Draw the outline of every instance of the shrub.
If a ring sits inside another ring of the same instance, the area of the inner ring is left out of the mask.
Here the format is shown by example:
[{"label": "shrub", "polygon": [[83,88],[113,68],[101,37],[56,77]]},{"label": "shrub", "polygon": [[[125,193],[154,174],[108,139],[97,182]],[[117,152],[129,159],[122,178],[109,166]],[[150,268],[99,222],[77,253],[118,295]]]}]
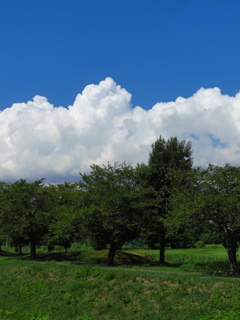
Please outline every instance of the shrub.
[{"label": "shrub", "polygon": [[200,240],[196,242],[195,241],[194,246],[196,248],[201,248],[205,246],[205,243],[201,240]]}]

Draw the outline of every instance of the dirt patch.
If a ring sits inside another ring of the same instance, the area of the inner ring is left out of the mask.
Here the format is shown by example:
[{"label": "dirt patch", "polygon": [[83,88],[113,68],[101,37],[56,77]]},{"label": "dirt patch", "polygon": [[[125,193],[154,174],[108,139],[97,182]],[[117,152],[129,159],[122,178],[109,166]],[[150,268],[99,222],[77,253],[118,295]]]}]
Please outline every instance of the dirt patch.
[{"label": "dirt patch", "polygon": [[119,251],[116,253],[115,260],[115,265],[136,265],[147,264],[151,262],[151,259],[148,257],[142,254],[129,252],[125,251]]},{"label": "dirt patch", "polygon": [[143,254],[133,252],[125,251],[120,251],[123,253],[129,254],[141,257],[145,257],[145,258],[147,257]]}]

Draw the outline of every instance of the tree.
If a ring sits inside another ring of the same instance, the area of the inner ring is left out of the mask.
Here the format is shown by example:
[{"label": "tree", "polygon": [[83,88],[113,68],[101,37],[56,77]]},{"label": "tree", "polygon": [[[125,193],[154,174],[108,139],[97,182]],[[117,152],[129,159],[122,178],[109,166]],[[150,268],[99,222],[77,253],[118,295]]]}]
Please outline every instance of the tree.
[{"label": "tree", "polygon": [[73,222],[74,220],[74,211],[66,206],[60,206],[62,207],[58,207],[53,211],[54,215],[52,221],[49,226],[48,240],[48,244],[50,244],[50,246],[48,246],[49,252],[51,246],[58,245],[64,247],[66,253],[68,248],[69,248],[76,238],[75,236],[76,234],[75,226]]},{"label": "tree", "polygon": [[108,264],[113,265],[116,250],[121,248],[124,242],[136,239],[139,229],[139,223],[141,219],[141,192],[136,183],[135,175],[135,171],[131,165],[121,164],[116,164],[112,165],[108,164],[101,167],[97,165],[92,165],[90,174],[81,174],[82,180],[80,185],[84,193],[84,200],[85,204],[84,213],[84,220],[87,228],[91,234],[91,237],[95,247],[99,249],[109,245]]},{"label": "tree", "polygon": [[5,190],[8,186],[8,184],[4,182],[1,181],[0,184],[0,255],[2,252],[2,248],[1,248],[4,242],[6,242],[7,235],[6,234],[5,222],[3,218],[3,215],[6,209],[8,204],[7,205],[7,200],[5,196]]},{"label": "tree", "polygon": [[202,237],[204,233],[206,234],[206,225],[205,220],[201,216],[201,206],[198,197],[201,193],[199,183],[202,179],[202,169],[197,167],[189,170],[175,170],[170,171],[171,179],[171,194],[169,198],[169,207],[168,216],[165,221],[165,225],[167,229],[167,234],[170,239],[171,246],[175,246],[175,240],[187,242],[191,246]]},{"label": "tree", "polygon": [[81,203],[80,198],[79,200],[80,191],[77,183],[66,183],[59,184],[55,186],[51,186],[54,190],[54,197],[56,201],[53,211],[51,213],[52,218],[48,228],[49,232],[46,236],[45,241],[48,247],[49,252],[55,245],[59,245],[64,247],[65,251],[71,246],[72,242],[81,239],[82,235],[80,235],[81,223],[78,213]]},{"label": "tree", "polygon": [[240,238],[240,168],[226,164],[224,167],[209,165],[208,169],[202,171],[202,178],[199,182],[199,186],[200,192],[197,199],[200,210],[199,218],[207,223],[208,227],[213,233],[217,235],[227,252],[229,261],[229,272],[232,276],[237,273],[237,260],[236,255]]},{"label": "tree", "polygon": [[223,245],[227,251],[229,262],[229,274],[233,275],[237,273],[237,260],[236,255],[240,238],[240,168],[226,164],[224,167],[216,166],[210,164],[207,169],[196,168],[187,174],[178,175],[179,181],[184,180],[184,188],[175,188],[175,194],[173,198],[174,204],[172,205],[175,209],[172,213],[172,218],[181,221],[187,221],[191,229],[199,228],[203,232],[211,233],[217,241]]},{"label": "tree", "polygon": [[148,183],[155,189],[155,210],[152,210],[151,215],[148,220],[148,231],[152,241],[160,244],[160,249],[159,264],[165,264],[165,250],[166,244],[170,239],[168,239],[169,213],[171,212],[170,199],[172,193],[174,180],[172,179],[173,171],[188,171],[192,169],[192,155],[191,142],[178,141],[177,137],[173,137],[167,140],[160,136],[152,146],[152,151],[150,152],[148,164],[149,173],[147,175]]},{"label": "tree", "polygon": [[52,209],[54,205],[54,199],[52,198],[48,188],[43,185],[43,179],[28,183],[26,180],[22,179],[9,185],[5,190],[4,198],[6,199],[7,203],[6,207],[2,210],[2,221],[5,225],[5,232],[12,238],[14,242],[17,241],[20,245],[27,240],[30,242],[30,252],[31,258],[35,258],[36,254],[36,247],[45,233],[46,233],[49,221],[49,213]]}]

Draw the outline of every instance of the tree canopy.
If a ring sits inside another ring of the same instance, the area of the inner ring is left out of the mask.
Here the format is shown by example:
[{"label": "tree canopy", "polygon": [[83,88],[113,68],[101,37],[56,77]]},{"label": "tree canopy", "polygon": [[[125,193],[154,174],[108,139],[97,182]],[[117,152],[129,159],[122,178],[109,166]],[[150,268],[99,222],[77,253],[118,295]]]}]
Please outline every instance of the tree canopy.
[{"label": "tree canopy", "polygon": [[50,251],[55,245],[63,246],[66,251],[73,241],[79,241],[90,237],[94,249],[108,248],[108,264],[113,264],[116,251],[126,242],[140,239],[151,247],[160,247],[159,263],[163,264],[165,260],[165,248],[168,243],[174,246],[181,242],[190,243],[199,239],[202,233],[211,233],[226,249],[230,265],[229,270],[230,274],[237,274],[237,252],[240,240],[240,167],[232,166],[227,163],[224,167],[209,165],[207,169],[192,167],[192,148],[190,142],[180,141],[175,137],[166,140],[161,136],[153,143],[147,164],[139,164],[135,167],[129,164],[123,163],[108,164],[100,166],[93,163],[89,174],[80,174],[80,181],[76,183],[64,183],[56,185],[44,185],[44,179],[37,180],[31,183],[21,179],[13,183],[0,182],[0,254],[2,244],[7,241],[17,248],[20,254],[22,245],[30,244],[30,256],[35,259],[37,244],[45,244]]},{"label": "tree canopy", "polygon": [[237,260],[236,255],[240,238],[240,168],[226,164],[224,167],[209,165],[208,169],[202,171],[202,178],[199,184],[198,202],[201,209],[201,213],[200,217],[205,219],[208,223],[208,227],[213,233],[217,235],[220,241],[225,248],[228,254],[230,266],[230,274],[235,274],[237,271]]},{"label": "tree canopy", "polygon": [[101,167],[97,165],[92,165],[90,174],[82,174],[81,188],[85,192],[84,201],[85,205],[84,214],[84,219],[91,234],[94,246],[99,249],[103,248],[109,245],[109,257],[108,264],[113,264],[116,250],[120,248],[124,242],[138,238],[139,223],[141,220],[141,192],[136,182],[135,171],[131,165],[115,163],[113,166],[109,163]]},{"label": "tree canopy", "polygon": [[152,146],[152,151],[150,152],[148,164],[148,172],[147,176],[148,182],[155,190],[155,210],[152,210],[149,214],[147,223],[150,241],[160,244],[160,251],[159,264],[165,264],[165,249],[166,243],[171,239],[168,239],[169,213],[171,209],[169,200],[173,189],[173,182],[172,175],[174,170],[188,171],[192,169],[192,151],[190,142],[180,141],[175,137],[166,140],[160,136]]}]

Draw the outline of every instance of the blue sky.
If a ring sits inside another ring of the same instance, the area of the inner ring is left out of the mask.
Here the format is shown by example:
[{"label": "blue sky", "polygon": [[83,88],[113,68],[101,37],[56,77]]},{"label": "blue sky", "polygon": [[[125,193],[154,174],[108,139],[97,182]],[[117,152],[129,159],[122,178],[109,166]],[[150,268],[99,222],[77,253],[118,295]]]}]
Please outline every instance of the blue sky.
[{"label": "blue sky", "polygon": [[48,182],[72,181],[79,179],[79,172],[87,172],[91,165],[125,161],[134,165],[140,162],[147,162],[152,143],[161,135],[166,139],[176,135],[179,140],[192,140],[194,164],[205,167],[210,163],[220,165],[227,163],[240,166],[240,35],[240,0],[140,0],[117,1],[111,0],[0,0],[0,180],[14,181],[21,178],[34,179],[45,177]]},{"label": "blue sky", "polygon": [[96,84],[107,77],[111,77],[119,84],[131,93],[133,106],[139,105],[143,108],[149,109],[157,102],[175,100],[178,96],[189,97],[200,88],[219,87],[224,94],[235,95],[240,89],[239,79],[240,69],[240,21],[239,17],[240,5],[239,0],[157,0],[143,1],[75,0],[0,0],[0,110],[9,107],[16,102],[26,102],[37,94],[45,96],[56,106],[67,106],[72,104],[77,94],[83,90],[85,86],[92,83]]}]

